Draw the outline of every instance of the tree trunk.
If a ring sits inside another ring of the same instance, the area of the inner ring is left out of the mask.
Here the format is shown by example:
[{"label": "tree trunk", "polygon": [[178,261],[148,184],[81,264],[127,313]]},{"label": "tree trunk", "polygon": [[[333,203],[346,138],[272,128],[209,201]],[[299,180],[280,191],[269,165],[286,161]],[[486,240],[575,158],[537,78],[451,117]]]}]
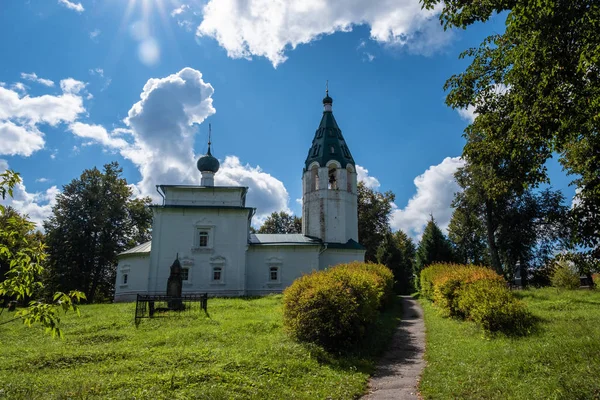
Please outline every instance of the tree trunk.
[{"label": "tree trunk", "polygon": [[487,236],[487,240],[490,252],[492,266],[495,271],[502,276],[504,276],[499,256],[497,247],[495,241],[495,227],[493,221],[493,210],[491,201],[486,200],[485,204],[486,220]]}]

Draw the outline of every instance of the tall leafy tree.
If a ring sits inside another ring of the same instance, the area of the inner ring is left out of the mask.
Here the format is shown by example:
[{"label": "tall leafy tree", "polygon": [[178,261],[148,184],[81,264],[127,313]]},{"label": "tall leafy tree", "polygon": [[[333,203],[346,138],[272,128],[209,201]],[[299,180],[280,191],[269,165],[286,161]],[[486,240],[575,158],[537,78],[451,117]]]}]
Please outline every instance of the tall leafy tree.
[{"label": "tall leafy tree", "polygon": [[407,234],[400,230],[394,233],[388,232],[377,250],[377,262],[386,265],[394,273],[395,285],[395,290],[401,294],[410,294],[414,289],[413,285],[414,281],[413,276],[414,270],[415,246],[411,238],[406,235]]},{"label": "tall leafy tree", "polygon": [[274,212],[269,216],[267,218],[263,224],[256,233],[263,234],[285,234],[302,233],[302,219],[294,215],[291,215],[283,211],[278,212],[280,213]]},{"label": "tall leafy tree", "polygon": [[474,166],[468,163],[456,173],[457,181],[463,190],[456,194],[453,204],[455,211],[449,227],[449,235],[454,244],[461,261],[477,263],[489,261],[492,267],[500,274],[510,277],[515,273],[515,267],[519,264],[523,284],[525,283],[529,270],[539,268],[545,265],[554,252],[565,246],[564,239],[569,237],[567,218],[567,208],[564,204],[564,197],[561,192],[548,189],[537,191],[529,189],[522,191],[510,190],[491,198],[484,188],[482,166]]},{"label": "tall leafy tree", "polygon": [[[22,301],[31,297],[43,289],[43,285],[39,278],[44,271],[43,265],[46,255],[43,242],[38,235],[34,233],[35,225],[25,216],[20,215],[13,210],[0,204],[0,261],[5,267],[0,284],[0,298],[11,299]],[[52,301],[48,302],[43,299],[35,299],[30,301],[27,306],[16,311],[14,320],[22,320],[26,325],[40,324],[53,335],[63,336],[60,327],[60,310],[66,312],[70,310],[78,312],[77,303],[85,297],[83,293],[74,290],[67,293],[57,292],[52,295]],[[0,174],[0,199],[4,200],[7,194],[12,198],[14,186],[21,182],[20,176],[13,171],[8,170]],[[5,310],[1,308],[0,314]]]},{"label": "tall leafy tree", "polygon": [[114,288],[117,259],[117,254],[148,239],[151,221],[150,198],[132,199],[132,192],[125,179],[121,177],[122,171],[117,162],[105,164],[103,172],[96,168],[85,170],[80,177],[71,181],[57,197],[52,216],[44,224],[49,252],[49,281],[54,288],[62,290],[70,290],[77,287],[82,289],[90,302],[111,298]]},{"label": "tall leafy tree", "polygon": [[557,155],[565,170],[574,177],[573,183],[577,189],[577,201],[571,214],[575,220],[571,244],[586,247],[596,258],[600,257],[600,37],[600,3],[595,0],[548,0],[538,1],[492,0],[474,2],[463,0],[421,0],[425,7],[432,8],[442,4],[441,22],[446,27],[466,27],[477,22],[484,22],[497,12],[506,15],[505,32],[487,37],[479,47],[467,50],[462,56],[472,58],[471,63],[463,73],[450,77],[445,86],[450,90],[446,103],[455,108],[473,107],[479,115],[465,132],[467,140],[463,156],[474,165],[487,165],[494,172],[481,184],[489,198],[494,200],[506,194],[521,196],[522,191],[548,181],[546,162],[552,155]]},{"label": "tall leafy tree", "polygon": [[484,265],[489,265],[489,254],[487,246],[485,225],[481,218],[481,213],[482,207],[471,207],[462,200],[463,193],[460,193],[460,198],[454,202],[455,208],[450,221],[448,229],[448,237],[453,245],[457,261],[465,264]]},{"label": "tall leafy tree", "polygon": [[374,190],[365,186],[363,182],[359,182],[357,187],[358,201],[358,231],[359,241],[366,249],[366,253],[365,257],[367,261],[376,261],[377,257],[376,253],[378,248],[390,230],[389,220],[395,195],[390,191],[383,193]]},{"label": "tall leafy tree", "polygon": [[415,266],[415,274],[418,276],[423,268],[435,262],[451,262],[455,261],[455,256],[450,242],[445,236],[437,224],[432,215],[425,228],[420,242],[416,251]]}]

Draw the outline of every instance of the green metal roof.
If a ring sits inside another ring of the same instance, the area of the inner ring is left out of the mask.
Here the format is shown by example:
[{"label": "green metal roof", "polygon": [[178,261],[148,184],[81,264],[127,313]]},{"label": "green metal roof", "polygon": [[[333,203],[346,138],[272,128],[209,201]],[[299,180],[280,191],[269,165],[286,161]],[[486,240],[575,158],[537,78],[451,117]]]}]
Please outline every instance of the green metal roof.
[{"label": "green metal roof", "polygon": [[119,254],[118,253],[119,256],[126,255],[141,254],[145,254],[150,253],[151,249],[151,241],[149,241],[144,243],[130,249]]},{"label": "green metal roof", "polygon": [[348,164],[355,166],[355,162],[346,143],[341,131],[335,119],[331,110],[332,99],[328,96],[324,99],[325,109],[320,124],[315,134],[305,162],[305,171],[314,160],[319,163],[320,167],[324,167],[330,160],[335,160],[340,163],[342,168],[346,168]]},{"label": "green metal roof", "polygon": [[250,234],[250,244],[253,245],[320,245],[323,243],[317,238],[307,236],[300,234]]}]

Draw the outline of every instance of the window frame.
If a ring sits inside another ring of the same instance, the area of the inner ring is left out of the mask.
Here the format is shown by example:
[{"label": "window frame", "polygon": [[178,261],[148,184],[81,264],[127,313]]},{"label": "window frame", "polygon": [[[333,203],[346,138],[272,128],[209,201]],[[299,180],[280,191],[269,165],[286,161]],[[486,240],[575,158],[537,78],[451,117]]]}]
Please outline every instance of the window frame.
[{"label": "window frame", "polygon": [[[195,224],[194,229],[193,244],[191,248],[192,252],[212,252],[214,247],[215,229],[214,225]],[[206,241],[206,246],[201,246],[200,243],[202,233],[206,233],[207,237]]]}]

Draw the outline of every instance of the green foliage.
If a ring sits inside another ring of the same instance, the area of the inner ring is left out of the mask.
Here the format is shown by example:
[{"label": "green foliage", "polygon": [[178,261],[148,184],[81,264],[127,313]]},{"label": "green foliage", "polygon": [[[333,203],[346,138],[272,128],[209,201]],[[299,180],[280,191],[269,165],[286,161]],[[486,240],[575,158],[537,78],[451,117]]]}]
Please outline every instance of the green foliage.
[{"label": "green foliage", "polygon": [[453,204],[455,208],[448,227],[448,237],[453,245],[457,261],[466,264],[485,265],[489,265],[489,252],[487,246],[485,225],[484,221],[481,217],[481,209],[480,205],[465,201],[463,197],[467,194],[464,191],[457,193]]},{"label": "green foliage", "polygon": [[415,246],[412,240],[403,232],[399,230],[393,233],[389,232],[386,234],[384,239],[378,248],[376,254],[377,262],[384,265],[393,272],[395,282],[394,287],[396,292],[400,294],[409,294],[414,291],[413,280],[415,251]]},{"label": "green foliage", "polygon": [[83,172],[79,178],[71,181],[57,197],[52,216],[44,224],[49,253],[48,268],[48,283],[54,291],[68,292],[77,288],[81,288],[90,302],[111,299],[114,288],[117,260],[117,254],[150,238],[152,214],[149,208],[150,198],[132,199],[132,191],[125,179],[121,177],[122,169],[116,162],[105,165],[103,173],[95,168]]},{"label": "green foliage", "polygon": [[[44,269],[42,265],[46,257],[45,248],[39,237],[33,233],[35,225],[24,216],[21,216],[15,211],[0,204],[0,262],[8,262],[8,267],[0,284],[0,297],[13,298],[19,301],[23,301],[33,295],[35,290],[43,288],[43,284],[38,280]],[[41,324],[53,337],[57,335],[61,336],[59,309],[78,312],[77,303],[86,296],[82,293],[74,290],[68,294],[60,293],[55,293],[52,304],[41,301],[30,301],[28,306],[15,312],[14,318],[21,319],[28,327],[35,323]],[[9,170],[0,175],[0,194],[4,200],[6,194],[12,196],[14,185],[20,183],[19,175]]]},{"label": "green foliage", "polygon": [[358,229],[359,242],[366,248],[365,260],[373,262],[377,260],[377,250],[387,234],[390,232],[389,220],[395,195],[390,191],[383,193],[378,192],[365,186],[363,182],[359,182],[357,187]]},{"label": "green foliage", "polygon": [[580,286],[580,275],[578,271],[572,262],[564,259],[556,262],[551,280],[553,286],[558,288],[565,289],[578,289]]},{"label": "green foliage", "polygon": [[453,262],[455,259],[451,244],[437,225],[433,217],[433,215],[425,228],[420,242],[416,252],[415,273],[418,277],[421,271],[427,266],[436,262]]},{"label": "green foliage", "polygon": [[514,296],[522,301],[540,326],[533,334],[516,338],[499,334],[491,336],[482,334],[475,325],[454,319],[441,317],[430,301],[422,300],[427,336],[426,358],[427,364],[422,375],[419,388],[424,399],[510,399],[514,400],[545,399],[595,399],[600,391],[600,380],[594,378],[600,376],[600,341],[596,340],[600,335],[600,291],[593,290],[561,291],[551,288],[514,291]]},{"label": "green foliage", "polygon": [[365,339],[366,330],[377,321],[379,310],[390,298],[393,288],[393,274],[384,266],[373,264],[351,263],[341,265],[322,271],[315,271],[298,279],[284,291],[284,324],[288,332],[297,340],[317,344],[329,350],[348,350],[353,346]]},{"label": "green foliage", "polygon": [[484,167],[487,173],[480,181],[487,198],[494,200],[507,194],[519,195],[525,190],[549,181],[546,162],[556,154],[566,172],[574,177],[572,182],[577,189],[576,200],[570,213],[573,219],[570,245],[584,248],[600,259],[600,140],[598,134],[600,130],[600,71],[597,66],[600,60],[600,4],[594,0],[578,0],[566,1],[550,0],[521,2],[513,0],[491,0],[472,2],[461,0],[422,0],[424,7],[432,8],[443,4],[440,18],[445,27],[465,27],[479,21],[485,21],[493,15],[505,11],[505,32],[487,37],[478,47],[467,50],[460,56],[472,58],[471,63],[463,73],[450,77],[445,86],[449,91],[446,101],[453,108],[474,107],[478,117],[465,131],[467,142],[462,156],[471,164]]},{"label": "green foliage", "polygon": [[507,289],[505,280],[489,268],[468,265],[448,264],[433,264],[421,272],[421,292],[423,297],[433,301],[440,310],[442,315],[467,319],[475,322],[488,332],[500,331],[505,333],[520,335],[528,333],[533,325],[534,321],[523,305],[513,297],[512,293]]},{"label": "green foliage", "polygon": [[302,233],[302,219],[296,216],[288,214],[284,211],[278,212],[273,212],[265,221],[256,233],[263,234],[283,234]]},{"label": "green foliage", "polygon": [[[367,383],[380,353],[392,336],[400,311],[397,307],[383,313],[368,342],[357,353],[337,355],[328,353],[318,346],[297,343],[284,331],[282,323],[282,295],[255,298],[210,298],[208,305],[210,315],[182,313],[180,317],[145,319],[137,329],[133,322],[135,303],[81,305],[81,318],[69,313],[61,319],[65,340],[51,340],[49,336],[40,335],[40,328],[29,329],[19,324],[2,325],[2,361],[0,365],[3,395],[8,399],[142,399],[153,400],[206,398],[211,399],[356,399],[366,391]],[[6,320],[6,313],[0,317],[0,324]]]},{"label": "green foliage", "polygon": [[532,317],[523,303],[515,299],[502,281],[478,280],[467,285],[460,293],[457,303],[458,310],[470,320],[481,326],[485,330],[491,332],[501,331],[502,332],[520,335],[527,334],[533,325]]}]

